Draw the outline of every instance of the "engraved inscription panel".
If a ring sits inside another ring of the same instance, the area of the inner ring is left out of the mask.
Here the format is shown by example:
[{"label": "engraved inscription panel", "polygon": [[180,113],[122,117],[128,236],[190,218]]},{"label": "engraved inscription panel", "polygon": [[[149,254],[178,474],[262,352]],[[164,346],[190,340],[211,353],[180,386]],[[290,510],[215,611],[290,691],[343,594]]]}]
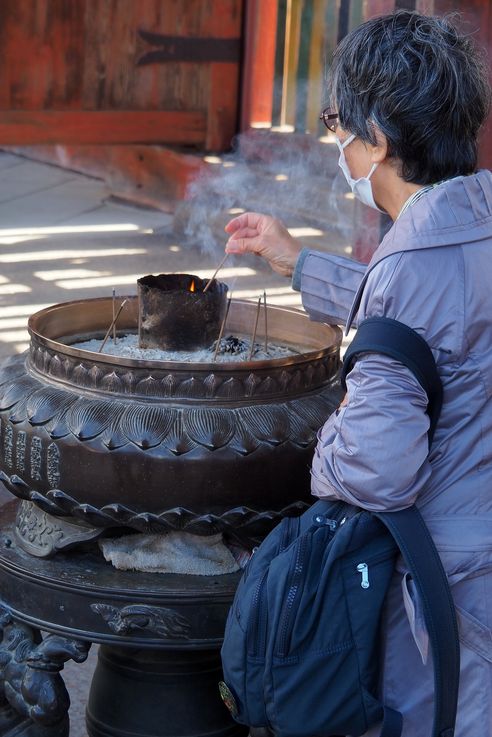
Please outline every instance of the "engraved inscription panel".
[{"label": "engraved inscription panel", "polygon": [[47,455],[47,476],[50,487],[54,489],[59,487],[60,483],[60,472],[59,467],[60,453],[56,444],[53,442],[48,446]]},{"label": "engraved inscription panel", "polygon": [[24,473],[25,469],[26,440],[26,433],[23,431],[19,431],[17,435],[16,444],[16,468],[17,472],[21,475]]},{"label": "engraved inscription panel", "polygon": [[36,481],[42,480],[41,470],[42,466],[42,442],[40,437],[34,436],[32,437],[31,444],[30,460],[31,466],[31,478]]}]

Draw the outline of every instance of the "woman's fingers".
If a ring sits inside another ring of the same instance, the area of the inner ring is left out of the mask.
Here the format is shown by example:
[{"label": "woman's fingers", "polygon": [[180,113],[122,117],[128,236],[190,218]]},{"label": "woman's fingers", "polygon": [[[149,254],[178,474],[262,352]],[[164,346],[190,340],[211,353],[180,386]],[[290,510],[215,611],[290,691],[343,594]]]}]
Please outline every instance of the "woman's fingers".
[{"label": "woman's fingers", "polygon": [[261,248],[256,232],[255,237],[247,236],[235,236],[230,238],[226,245],[225,250],[228,253],[240,253],[251,252],[256,253],[260,252]]},{"label": "woman's fingers", "polygon": [[248,238],[255,237],[260,235],[257,229],[251,228],[241,228],[232,233],[229,240],[232,241],[242,238]]},{"label": "woman's fingers", "polygon": [[240,215],[230,221],[225,227],[225,232],[232,233],[242,228],[250,228],[257,229],[268,216],[252,212],[248,212]]},{"label": "woman's fingers", "polygon": [[291,276],[300,248],[299,244],[295,241],[281,222],[270,216],[252,212],[248,212],[240,215],[229,222],[225,228],[230,237],[225,248],[226,253],[237,254],[252,253],[262,256],[276,272],[286,276]]}]

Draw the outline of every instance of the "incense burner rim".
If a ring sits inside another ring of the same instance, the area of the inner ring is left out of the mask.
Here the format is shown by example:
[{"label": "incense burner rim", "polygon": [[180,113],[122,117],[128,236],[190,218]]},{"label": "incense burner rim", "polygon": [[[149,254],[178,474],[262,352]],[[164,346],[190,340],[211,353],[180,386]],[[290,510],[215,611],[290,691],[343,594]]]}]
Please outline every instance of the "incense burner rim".
[{"label": "incense burner rim", "polygon": [[[68,339],[85,335],[80,333],[67,333],[60,335],[58,340],[44,335],[37,326],[41,319],[57,310],[67,309],[79,305],[111,303],[111,298],[103,297],[71,301],[49,306],[31,315],[28,321],[28,330],[32,339],[52,350],[70,357],[108,366],[115,365],[119,367],[157,369],[174,372],[189,371],[207,374],[211,372],[220,373],[230,372],[236,374],[249,373],[253,370],[272,369],[301,364],[322,358],[338,351],[342,335],[341,329],[337,326],[325,324],[316,326],[326,334],[326,347],[321,347],[294,355],[262,360],[206,362],[149,360],[112,355],[76,348],[76,343],[65,343],[60,338]],[[271,306],[275,311],[309,321],[307,315],[298,309],[276,306]],[[134,295],[127,295],[117,298],[122,301],[127,300],[135,309],[138,298]],[[246,300],[233,300],[233,304],[255,308],[255,304]],[[88,326],[86,335],[97,333],[105,334],[103,327],[91,330]],[[127,328],[124,333],[137,334],[137,323]],[[289,345],[289,341],[283,341]]]}]

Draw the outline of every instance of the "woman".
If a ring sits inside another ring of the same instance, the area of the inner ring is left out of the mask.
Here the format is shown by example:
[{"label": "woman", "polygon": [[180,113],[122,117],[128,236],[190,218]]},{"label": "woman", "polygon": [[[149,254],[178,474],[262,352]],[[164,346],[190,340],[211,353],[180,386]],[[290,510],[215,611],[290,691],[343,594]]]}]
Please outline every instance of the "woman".
[{"label": "woman", "polygon": [[[293,277],[293,288],[301,290],[303,305],[314,320],[353,323],[370,316],[384,316],[404,322],[424,336],[434,354],[444,389],[444,405],[430,454],[427,445],[426,394],[405,366],[383,355],[368,354],[358,361],[348,378],[346,403],[322,428],[312,464],[312,493],[319,497],[338,498],[371,510],[400,510],[416,502],[431,531],[449,577],[458,612],[461,646],[461,677],[456,736],[492,735],[492,174],[488,171],[477,171],[477,134],[488,113],[489,93],[486,68],[474,46],[446,20],[405,12],[370,20],[347,36],[336,51],[332,73],[331,94],[334,110],[322,113],[324,121],[335,133],[340,151],[339,163],[355,195],[368,205],[387,212],[394,222],[367,267],[340,257],[302,249],[277,220],[251,212],[228,223],[228,253],[252,252],[263,256],[278,273]],[[433,711],[433,676],[425,627],[412,583],[401,564],[389,594],[384,631],[384,674],[381,685],[382,701],[403,713],[405,737],[429,737]],[[367,734],[379,735],[377,727]]]}]

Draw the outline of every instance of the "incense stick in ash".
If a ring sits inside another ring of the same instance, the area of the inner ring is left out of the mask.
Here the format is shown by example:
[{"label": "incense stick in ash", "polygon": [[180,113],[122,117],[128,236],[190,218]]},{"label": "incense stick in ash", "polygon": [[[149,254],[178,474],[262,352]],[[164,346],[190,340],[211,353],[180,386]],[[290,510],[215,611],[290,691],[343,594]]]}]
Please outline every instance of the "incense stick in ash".
[{"label": "incense stick in ash", "polygon": [[218,272],[222,267],[229,255],[229,254],[226,253],[222,260],[216,269],[213,275],[209,281],[207,283],[204,289],[203,288],[203,293],[206,293],[210,286],[214,280]]},{"label": "incense stick in ash", "polygon": [[116,291],[114,287],[112,290],[112,307],[113,329],[113,342],[115,346],[117,342],[116,332],[115,317],[116,308],[115,310],[115,307]]},{"label": "incense stick in ash", "polygon": [[251,347],[249,356],[249,360],[251,360],[254,352],[255,341],[261,306],[262,299],[263,298],[259,297],[257,306],[255,324],[253,333],[251,341]]},{"label": "incense stick in ash", "polygon": [[222,322],[219,334],[217,341],[213,358],[213,362],[216,361],[220,345],[220,342],[222,338],[227,320],[232,299],[232,293],[228,300],[228,301],[224,318]]},{"label": "incense stick in ash", "polygon": [[126,298],[121,304],[118,310],[107,331],[98,352],[101,353],[113,328],[115,327],[117,320],[123,308],[127,302]]},{"label": "incense stick in ash", "polygon": [[266,292],[265,289],[263,294],[264,308],[264,345],[265,353],[268,354],[268,326],[267,309]]}]

